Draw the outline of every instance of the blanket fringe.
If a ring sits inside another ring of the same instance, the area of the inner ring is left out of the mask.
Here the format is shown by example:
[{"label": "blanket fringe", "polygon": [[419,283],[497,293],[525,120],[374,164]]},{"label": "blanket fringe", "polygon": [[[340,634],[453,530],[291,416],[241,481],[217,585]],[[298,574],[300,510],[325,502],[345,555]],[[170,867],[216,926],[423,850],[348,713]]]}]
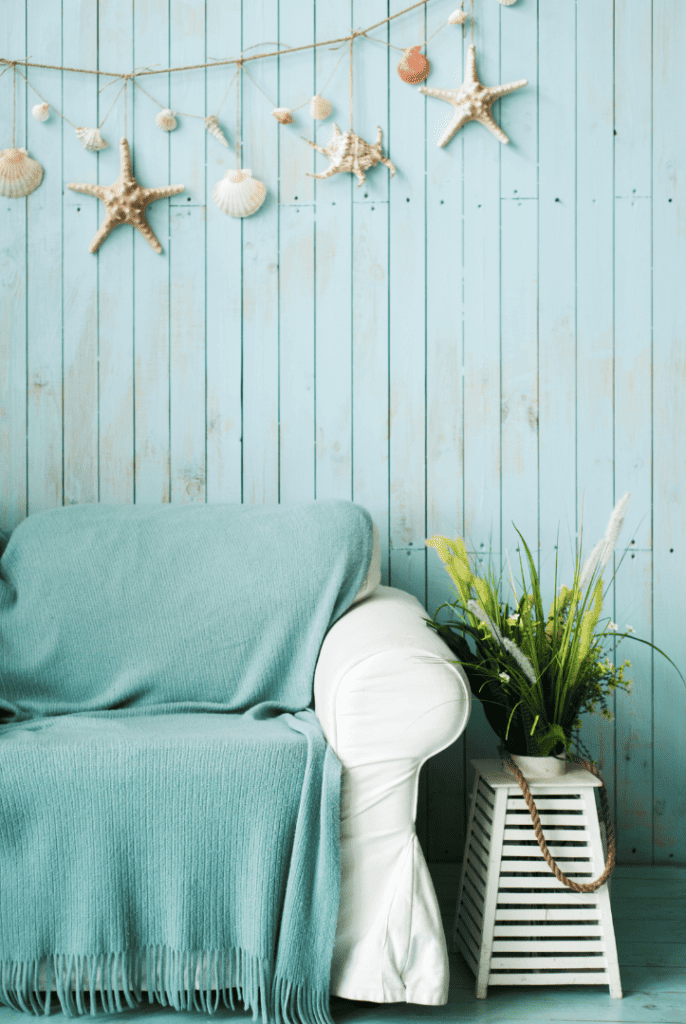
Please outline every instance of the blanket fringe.
[{"label": "blanket fringe", "polygon": [[[140,1006],[143,1001],[143,982],[147,984],[148,1002],[171,1006],[178,1011],[196,1010],[211,1015],[217,1011],[221,999],[225,1007],[235,1010],[234,989],[242,1000],[244,1009],[253,1013],[253,1022],[261,1015],[263,1024],[333,1024],[329,1010],[329,991],[291,982],[282,976],[273,976],[271,963],[242,949],[194,951],[178,951],[162,945],[153,945],[141,950],[92,955],[54,954],[41,960],[0,962],[0,1003],[22,1012],[50,1015],[53,986],[62,1013],[66,1016],[97,1015],[98,996],[102,1011],[109,1015]],[[45,967],[44,993],[39,988],[41,965]]]}]

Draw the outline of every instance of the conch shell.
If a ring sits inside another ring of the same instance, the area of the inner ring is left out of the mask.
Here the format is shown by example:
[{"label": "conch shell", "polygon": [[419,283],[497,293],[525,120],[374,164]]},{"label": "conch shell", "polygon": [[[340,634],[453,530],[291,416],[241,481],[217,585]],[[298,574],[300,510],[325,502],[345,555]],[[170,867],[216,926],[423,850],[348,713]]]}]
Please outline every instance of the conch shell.
[{"label": "conch shell", "polygon": [[8,148],[0,152],[0,195],[11,198],[18,198],[29,194],[35,190],[41,182],[43,174],[43,168],[39,163],[28,156],[26,148]]},{"label": "conch shell", "polygon": [[332,108],[331,102],[319,94],[315,94],[312,98],[309,105],[309,111],[310,115],[313,119],[322,120],[327,118],[331,112]]},{"label": "conch shell", "polygon": [[223,178],[216,183],[212,191],[212,196],[219,209],[231,217],[243,217],[251,215],[258,210],[266,198],[267,190],[265,185],[252,177],[250,169],[226,170]]},{"label": "conch shell", "polygon": [[75,133],[81,142],[84,148],[89,151],[96,151],[101,150],[109,146],[108,142],[103,139],[98,128],[92,128],[76,127]]},{"label": "conch shell", "polygon": [[45,102],[33,106],[31,112],[33,117],[40,122],[44,122],[48,119],[50,110],[49,104]]},{"label": "conch shell", "polygon": [[177,126],[177,120],[172,109],[164,108],[155,116],[155,122],[160,129],[168,132],[174,130]]},{"label": "conch shell", "polygon": [[211,115],[205,119],[206,129],[208,133],[212,135],[221,143],[228,148],[229,144],[218,122],[216,115]]},{"label": "conch shell", "polygon": [[448,24],[464,24],[467,19],[467,15],[465,11],[461,9],[457,9],[449,16],[448,20]]},{"label": "conch shell", "polygon": [[277,107],[272,111],[272,115],[282,124],[293,123],[292,111],[288,107]]}]

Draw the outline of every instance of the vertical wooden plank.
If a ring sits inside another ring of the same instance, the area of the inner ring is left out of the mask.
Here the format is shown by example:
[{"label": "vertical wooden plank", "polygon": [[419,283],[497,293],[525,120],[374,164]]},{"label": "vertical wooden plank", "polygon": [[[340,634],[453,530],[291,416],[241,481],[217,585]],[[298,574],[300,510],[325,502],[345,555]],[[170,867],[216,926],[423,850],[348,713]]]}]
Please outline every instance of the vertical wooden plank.
[{"label": "vertical wooden plank", "polygon": [[[615,724],[617,756],[615,825],[617,837],[617,861],[623,864],[644,864],[652,862],[653,850],[652,804],[653,732],[652,651],[644,645],[627,639],[618,644],[616,656],[618,663],[629,660],[632,666],[626,669],[626,677],[633,680],[630,693],[617,690],[615,704]],[[624,631],[627,625],[632,626],[638,639],[652,641],[652,556],[650,551],[632,551],[628,553],[617,573],[617,594],[616,615],[619,629]]]},{"label": "vertical wooden plank", "polygon": [[[3,228],[0,234],[0,365],[3,371],[0,375],[0,530],[11,530],[27,515],[27,455],[26,444],[27,422],[27,344],[26,257],[28,222],[27,200],[0,197]],[[6,19],[3,27],[7,53],[26,56],[26,5],[14,3],[11,8],[12,17]],[[17,109],[19,116],[19,143],[25,121],[22,117],[26,103],[24,81],[17,76]],[[0,86],[10,118],[12,109],[12,72],[7,70]]]},{"label": "vertical wooden plank", "polygon": [[[426,441],[427,537],[439,534],[454,537],[463,533],[463,286],[463,141],[461,133],[445,149],[439,149],[432,138],[427,138],[426,269]],[[463,737],[428,761],[425,770],[427,782],[427,858],[431,861],[457,862],[462,859],[465,838],[466,796]],[[455,50],[461,46],[461,30],[447,27],[429,49],[432,67],[431,80],[440,83],[453,71]],[[427,610],[432,616],[441,603],[452,598],[450,579],[435,551],[427,551]],[[427,6],[427,37],[445,21],[445,11],[431,5]],[[435,101],[424,97],[425,109]]]},{"label": "vertical wooden plank", "polygon": [[[134,261],[137,286],[134,293],[135,367],[134,386],[135,440],[135,501],[141,503],[168,502],[170,497],[169,372],[169,200],[159,200],[148,207],[147,218],[164,251],[158,255],[138,231],[134,235]],[[144,187],[157,187],[169,184],[170,150],[171,134],[160,130],[154,120],[160,109],[148,96],[152,96],[167,108],[170,102],[170,75],[154,76],[141,78],[142,89],[133,89],[132,134],[137,178]],[[138,67],[170,67],[169,38],[169,13],[167,0],[147,0],[134,6],[134,65]],[[201,133],[196,121],[191,125],[197,137]]]},{"label": "vertical wooden plank", "polygon": [[285,205],[280,210],[280,232],[281,244],[279,322],[280,333],[279,418],[279,501],[290,502],[313,500],[315,495],[314,344],[314,205]]},{"label": "vertical wooden plank", "polygon": [[[207,156],[207,225],[206,297],[207,427],[207,475],[206,492],[208,502],[241,502],[242,412],[241,346],[242,286],[241,222],[221,212],[211,197],[213,187],[235,163],[235,150],[210,144],[208,139]],[[237,56],[240,46],[241,0],[206,0],[207,37],[227,56]],[[234,65],[207,71],[207,91],[208,113],[218,109],[236,69]],[[236,138],[231,131],[235,109],[235,84],[221,107],[219,116],[232,146]],[[211,56],[220,56],[212,48]]]},{"label": "vertical wooden plank", "polygon": [[[390,113],[388,144],[397,170],[389,189],[390,251],[389,278],[390,333],[389,338],[390,442],[390,583],[415,595],[423,605],[426,601],[426,561],[425,478],[426,416],[424,386],[426,370],[426,257],[420,258],[426,250],[426,164],[425,123],[426,98],[402,80],[395,70],[397,51],[391,51],[391,72],[388,77]],[[420,40],[426,36],[425,8],[419,8],[389,23],[388,42],[403,47],[409,38]],[[368,62],[384,66],[383,54],[369,52]],[[402,9],[402,3],[395,3],[391,9]]]},{"label": "vertical wooden plank", "polygon": [[[352,235],[348,228],[352,218],[352,184],[350,175],[339,174],[327,180],[314,180],[316,202],[315,255],[316,398],[316,494],[318,498],[352,499]],[[334,119],[342,118],[344,112],[340,105],[347,59],[342,61],[328,87],[324,89],[341,55],[340,51],[321,46],[315,49],[315,88],[334,103],[331,115],[324,121],[313,121],[306,136],[322,146],[328,145]],[[316,40],[322,40],[341,37],[350,31],[352,14],[349,2],[340,4],[320,4],[316,12]],[[326,167],[325,157],[312,150],[307,170],[317,174]]]},{"label": "vertical wooden plank", "polygon": [[[514,527],[522,533],[535,558],[538,540],[538,444],[537,289],[537,205],[535,200],[502,200],[502,354],[501,358],[502,486],[502,551],[508,552],[515,577],[519,576],[519,555],[526,566],[526,556]],[[515,599],[509,587],[503,594],[511,605]],[[524,578],[528,580],[528,567]]]},{"label": "vertical wooden plank", "polygon": [[[244,76],[241,119],[243,140],[242,161],[267,186],[268,195],[258,214],[243,220],[243,385],[244,407],[243,450],[243,500],[247,503],[269,503],[278,501],[279,467],[278,428],[279,406],[279,343],[278,306],[279,300],[278,181],[278,136],[281,126],[270,116],[267,100],[248,78]],[[243,6],[242,48],[247,48],[264,42],[278,40],[278,11],[275,3],[267,6],[252,4]],[[278,86],[276,57],[249,63],[250,76],[274,99]],[[248,55],[259,51],[251,49]]]},{"label": "vertical wooden plank", "polygon": [[[62,267],[64,300],[63,311],[64,378],[63,382],[64,464],[64,502],[68,504],[98,501],[98,455],[99,451],[98,412],[98,280],[99,257],[89,253],[89,247],[103,219],[103,204],[89,196],[73,192],[66,187],[66,183],[96,182],[100,157],[82,148],[71,125],[51,114],[48,124],[59,121],[63,142],[63,246]],[[64,65],[75,67],[96,67],[98,28],[97,7],[87,0],[62,0],[62,26],[79,24],[79,32],[62,31],[62,56]],[[105,84],[98,77],[66,72],[62,74],[61,110],[74,123],[81,126],[98,125],[98,88]],[[109,119],[102,130],[114,151],[117,147],[118,131]],[[103,102],[112,102],[117,85],[110,85],[103,94]],[[59,87],[59,73],[53,72],[50,97]],[[105,174],[104,181],[114,181]],[[59,93],[53,101],[60,103]],[[103,117],[108,107],[102,107]]]},{"label": "vertical wooden plank", "polygon": [[[278,106],[293,108],[293,124],[279,125],[276,131],[279,159],[279,201],[281,206],[296,204],[314,204],[315,180],[305,174],[311,169],[311,149],[300,136],[312,137],[312,120],[309,113],[309,101],[315,90],[315,59],[321,58],[321,49],[315,58],[315,48],[289,54],[286,46],[301,46],[314,41],[315,0],[278,0],[279,36],[284,57],[276,61],[278,77],[277,89],[271,98],[277,100]],[[270,119],[271,109],[266,98],[262,97],[261,117],[273,132]],[[282,253],[289,251],[282,243]],[[254,65],[248,64],[250,75]],[[341,53],[334,51],[336,60]]]},{"label": "vertical wooden plank", "polygon": [[[604,533],[614,503],[627,489],[614,471],[614,375],[613,210],[614,205],[613,142],[613,10],[609,7],[600,9],[588,0],[580,0],[576,7],[580,43],[577,49],[577,456],[578,502],[583,505],[584,550],[587,555]],[[584,741],[595,756],[609,791],[614,791],[614,725],[596,715],[584,728]],[[593,20],[593,32],[581,29]],[[611,592],[606,607],[612,609]]]},{"label": "vertical wooden plank", "polygon": [[[464,149],[464,305],[465,335],[464,464],[465,538],[468,549],[480,554],[482,571],[490,559],[497,574],[501,555],[501,427],[500,376],[501,342],[500,164],[502,144],[479,123],[468,123],[462,130]],[[499,58],[500,34],[500,8],[498,4],[483,4],[475,28],[477,67],[482,82],[501,83]],[[466,730],[467,788],[473,786],[474,772],[469,759],[497,756],[497,738],[486,721],[481,704],[477,702]],[[464,63],[455,72],[454,82],[463,81]],[[463,51],[466,58],[469,37],[468,32]]]},{"label": "vertical wooden plank", "polygon": [[[133,357],[135,252],[133,227],[126,224],[115,228],[97,251],[99,307],[99,500],[106,503],[121,503],[134,501],[134,483],[133,464],[134,448]],[[133,0],[100,0],[98,11],[98,65],[108,70],[125,72],[133,68]],[[124,93],[107,118],[102,134],[110,143],[109,148],[90,155],[97,166],[97,181],[106,186],[117,180],[120,168],[120,140],[124,135]],[[100,78],[99,87],[108,86],[99,96],[98,117],[102,121],[119,88],[118,82],[107,86],[107,79]],[[132,130],[131,85],[127,85],[127,132]],[[101,224],[104,211],[103,203],[93,197],[82,197],[97,206]],[[131,151],[133,174],[137,173],[136,152]]]},{"label": "vertical wooden plank", "polygon": [[[170,323],[170,441],[171,501],[192,502],[205,500],[206,461],[205,348],[205,277],[206,255],[205,224],[205,157],[221,144],[205,132],[202,120],[186,117],[171,136],[170,181],[185,184],[186,191],[170,199],[169,293]],[[206,62],[204,0],[170,0],[170,22],[172,29],[170,44],[171,67]],[[172,109],[203,115],[205,109],[205,70],[196,70],[171,74],[170,91]]]},{"label": "vertical wooden plank", "polygon": [[576,504],[576,323],[575,198],[576,107],[574,86],[576,73],[575,8],[570,4],[540,4],[539,9],[539,214],[538,218],[539,278],[539,537],[544,566],[558,560],[558,585],[571,585],[577,539]]},{"label": "vertical wooden plank", "polygon": [[[686,545],[684,535],[684,468],[683,437],[686,424],[686,295],[683,288],[682,269],[686,263],[686,217],[683,200],[686,159],[686,139],[683,132],[674,132],[676,113],[684,91],[683,40],[686,29],[686,7],[674,0],[661,0],[653,6],[653,185],[653,365],[654,418],[653,422],[654,594],[654,640],[684,672],[686,649],[681,622],[683,582],[686,577]],[[686,859],[686,808],[681,787],[674,783],[686,773],[686,750],[683,739],[684,684],[658,654],[654,659],[654,863],[684,863]]]},{"label": "vertical wooden plank", "polygon": [[537,81],[538,61],[538,4],[516,4],[510,8],[505,7],[500,11],[501,27],[500,82],[506,83],[527,79],[528,85],[496,102],[493,109],[495,119],[511,141],[502,148],[501,197],[509,199],[538,198],[538,85]]},{"label": "vertical wooden plank", "polygon": [[652,0],[615,0],[615,35],[614,44],[615,68],[615,195],[623,197],[650,196],[652,188],[651,148]]},{"label": "vertical wooden plank", "polygon": [[[31,89],[26,97],[26,144],[30,153],[39,153],[44,172],[41,186],[27,197],[28,221],[27,257],[28,363],[28,513],[39,511],[62,504],[63,494],[62,449],[62,230],[61,134],[55,113],[49,123],[38,123],[28,112],[39,99]],[[40,53],[42,62],[61,65],[61,10],[54,5],[45,6],[33,0],[27,0],[27,45],[29,54]],[[25,69],[38,90],[44,95],[59,82],[60,73],[41,69]]]},{"label": "vertical wooden plank", "polygon": [[388,311],[386,297],[388,266],[388,203],[353,203],[354,256],[352,282],[353,294],[353,500],[368,509],[378,529],[381,543],[381,582],[386,584],[389,578],[388,553]]}]

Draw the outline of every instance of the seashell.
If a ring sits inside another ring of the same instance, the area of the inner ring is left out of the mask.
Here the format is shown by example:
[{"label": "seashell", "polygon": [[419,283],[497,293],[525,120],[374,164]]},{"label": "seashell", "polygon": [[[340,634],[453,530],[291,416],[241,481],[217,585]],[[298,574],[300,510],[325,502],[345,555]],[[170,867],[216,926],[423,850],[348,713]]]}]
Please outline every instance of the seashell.
[{"label": "seashell", "polygon": [[215,185],[212,191],[213,199],[221,211],[233,217],[243,217],[251,215],[258,210],[266,198],[267,190],[265,185],[252,177],[250,169],[226,171],[223,178]]},{"label": "seashell", "polygon": [[456,9],[450,16],[448,20],[448,24],[464,24],[467,19],[467,15],[465,11],[461,9]]},{"label": "seashell", "polygon": [[412,84],[416,84],[426,79],[431,69],[429,61],[420,51],[419,45],[415,47],[404,49],[403,55],[397,67],[398,73],[403,81]]},{"label": "seashell", "polygon": [[205,118],[206,130],[217,139],[221,143],[228,148],[229,144],[218,122],[216,115],[210,115],[209,117]]},{"label": "seashell", "polygon": [[515,0],[499,0],[499,3],[504,6],[509,6],[515,3]]},{"label": "seashell", "polygon": [[98,128],[89,128],[77,127],[75,133],[86,150],[93,151],[101,150],[109,146],[108,142],[103,139]]},{"label": "seashell", "polygon": [[49,104],[47,102],[43,102],[32,107],[32,115],[38,122],[44,122],[48,119],[50,110]]},{"label": "seashell", "polygon": [[311,117],[315,119],[322,120],[327,118],[331,112],[332,106],[330,101],[317,93],[311,100],[309,106],[309,112]]},{"label": "seashell", "polygon": [[155,121],[158,127],[164,131],[168,132],[174,130],[177,126],[177,120],[174,113],[171,109],[166,108],[161,110],[156,116]]},{"label": "seashell", "polygon": [[43,174],[43,168],[39,163],[28,156],[26,148],[8,148],[0,152],[0,195],[11,198],[18,198],[29,194],[35,190],[41,182]]},{"label": "seashell", "polygon": [[282,124],[293,123],[292,111],[288,107],[277,107],[272,111],[272,115]]}]

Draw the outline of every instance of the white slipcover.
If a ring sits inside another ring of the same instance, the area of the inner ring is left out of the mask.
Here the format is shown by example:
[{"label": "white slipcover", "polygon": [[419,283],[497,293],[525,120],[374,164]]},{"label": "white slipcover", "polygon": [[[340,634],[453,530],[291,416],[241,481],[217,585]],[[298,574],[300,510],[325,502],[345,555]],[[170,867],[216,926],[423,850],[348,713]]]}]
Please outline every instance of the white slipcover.
[{"label": "white slipcover", "polygon": [[455,741],[465,729],[471,709],[471,690],[461,667],[451,663],[454,655],[425,622],[426,612],[414,597],[397,589],[378,586],[370,596],[355,605],[329,630],[321,649],[314,680],[314,707],[327,739],[343,765],[341,803],[341,899],[331,975],[331,993],[347,999],[444,1005],[448,997],[449,970],[447,950],[437,898],[415,830],[419,771],[426,760]]}]

